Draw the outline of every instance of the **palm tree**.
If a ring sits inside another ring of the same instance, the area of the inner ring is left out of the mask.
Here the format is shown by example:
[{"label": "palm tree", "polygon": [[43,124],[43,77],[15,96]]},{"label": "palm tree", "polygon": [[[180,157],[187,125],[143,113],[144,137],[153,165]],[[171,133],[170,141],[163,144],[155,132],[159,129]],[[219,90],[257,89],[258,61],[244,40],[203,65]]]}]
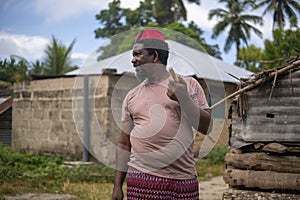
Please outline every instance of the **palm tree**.
[{"label": "palm tree", "polygon": [[248,47],[247,40],[250,39],[250,32],[252,31],[260,37],[262,37],[262,32],[249,23],[262,25],[263,21],[262,17],[254,15],[242,14],[245,10],[251,3],[251,1],[227,0],[219,0],[220,3],[226,3],[226,8],[229,10],[219,9],[221,8],[211,10],[209,13],[209,19],[216,17],[221,20],[214,26],[212,38],[216,38],[228,28],[229,30],[228,36],[225,43],[224,50],[227,54],[231,48],[232,44],[236,44],[237,53],[236,60],[238,60],[239,51],[241,44],[241,39]]},{"label": "palm tree", "polygon": [[[183,0],[148,0],[144,1],[152,5],[152,14],[156,21],[159,25],[167,25],[176,22],[180,21],[181,19],[186,20],[187,14],[187,13]],[[200,0],[185,0],[189,3],[194,3],[198,5],[200,5]]]},{"label": "palm tree", "polygon": [[45,72],[45,67],[43,62],[38,60],[35,60],[37,61],[31,63],[31,69],[29,70],[29,74],[32,75],[43,75]]},{"label": "palm tree", "polygon": [[61,75],[73,69],[75,68],[71,66],[71,61],[70,57],[71,51],[75,43],[75,38],[71,43],[68,48],[57,40],[54,36],[52,36],[52,40],[50,44],[46,47],[45,51],[46,57],[44,61],[45,65],[45,74],[52,75]]},{"label": "palm tree", "polygon": [[294,20],[294,23],[297,24],[297,13],[300,14],[300,5],[299,0],[260,0],[260,1],[255,7],[256,9],[262,7],[266,6],[266,8],[263,13],[263,17],[267,12],[273,12],[273,30],[277,28],[281,29],[282,31],[285,25],[285,20],[286,16],[289,20]]}]

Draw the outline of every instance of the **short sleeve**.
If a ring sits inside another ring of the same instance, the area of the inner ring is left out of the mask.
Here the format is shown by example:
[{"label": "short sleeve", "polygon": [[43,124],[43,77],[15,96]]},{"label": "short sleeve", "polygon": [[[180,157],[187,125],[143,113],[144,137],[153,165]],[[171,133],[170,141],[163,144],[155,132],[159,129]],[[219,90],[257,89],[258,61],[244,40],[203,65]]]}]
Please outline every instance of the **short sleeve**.
[{"label": "short sleeve", "polygon": [[205,109],[209,109],[209,108],[205,94],[203,89],[199,82],[194,79],[195,78],[190,78],[189,80],[188,89],[191,97],[194,103],[200,107],[198,108]]},{"label": "short sleeve", "polygon": [[125,121],[131,120],[131,116],[129,112],[128,105],[128,101],[130,93],[130,91],[126,96],[122,104],[122,108],[121,119],[122,122],[127,122]]}]

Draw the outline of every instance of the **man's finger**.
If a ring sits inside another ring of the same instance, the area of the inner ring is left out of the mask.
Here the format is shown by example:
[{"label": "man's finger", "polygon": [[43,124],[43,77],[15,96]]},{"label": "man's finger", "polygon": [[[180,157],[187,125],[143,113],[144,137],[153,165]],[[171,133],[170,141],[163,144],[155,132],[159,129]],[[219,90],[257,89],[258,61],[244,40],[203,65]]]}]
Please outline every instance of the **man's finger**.
[{"label": "man's finger", "polygon": [[171,74],[172,77],[175,82],[179,82],[178,76],[176,74],[173,68],[171,67],[168,68],[170,74]]}]

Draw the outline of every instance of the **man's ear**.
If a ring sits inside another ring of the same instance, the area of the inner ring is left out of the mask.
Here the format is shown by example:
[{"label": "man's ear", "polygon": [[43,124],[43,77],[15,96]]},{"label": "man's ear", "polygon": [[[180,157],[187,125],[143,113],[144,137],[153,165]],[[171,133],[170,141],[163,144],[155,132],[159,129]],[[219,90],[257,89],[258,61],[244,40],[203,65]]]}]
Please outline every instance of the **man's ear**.
[{"label": "man's ear", "polygon": [[158,52],[156,51],[155,50],[153,55],[154,57],[154,62],[157,62],[159,58],[158,56]]}]

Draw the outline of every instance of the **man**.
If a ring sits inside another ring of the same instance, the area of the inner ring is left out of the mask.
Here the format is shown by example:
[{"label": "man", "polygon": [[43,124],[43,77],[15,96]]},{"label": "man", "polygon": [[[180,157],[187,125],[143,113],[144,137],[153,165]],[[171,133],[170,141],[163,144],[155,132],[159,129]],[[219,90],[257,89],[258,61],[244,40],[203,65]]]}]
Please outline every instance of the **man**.
[{"label": "man", "polygon": [[199,199],[199,190],[193,155],[193,140],[194,136],[192,127],[204,134],[208,133],[210,126],[211,118],[210,111],[203,90],[200,85],[194,78],[178,76],[178,81],[175,81],[170,75],[166,68],[169,53],[167,44],[163,35],[160,31],[152,29],[149,29],[138,32],[133,49],[133,57],[132,62],[136,72],[137,79],[142,81],[138,86],[130,91],[124,100],[122,108],[122,132],[118,141],[118,146],[116,154],[116,169],[112,199],[117,200],[123,199],[124,195],[122,188],[127,172],[129,171],[127,182],[127,200],[138,199],[144,200],[149,199],[171,200],[174,199],[190,200]]}]

